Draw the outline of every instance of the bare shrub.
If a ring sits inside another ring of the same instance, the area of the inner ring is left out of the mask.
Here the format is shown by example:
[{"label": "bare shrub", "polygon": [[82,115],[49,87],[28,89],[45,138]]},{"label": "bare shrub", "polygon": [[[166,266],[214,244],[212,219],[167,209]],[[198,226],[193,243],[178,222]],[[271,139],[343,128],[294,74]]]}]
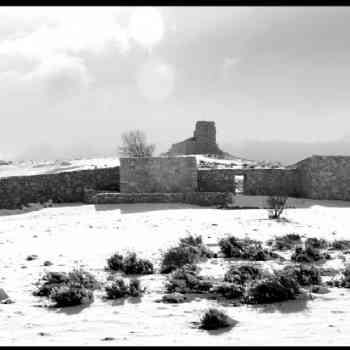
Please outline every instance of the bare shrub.
[{"label": "bare shrub", "polygon": [[282,214],[286,206],[288,195],[282,190],[281,190],[271,195],[267,198],[266,203],[269,215],[268,215],[270,219],[276,219],[280,218],[281,214]]},{"label": "bare shrub", "polygon": [[232,327],[238,323],[234,320],[223,312],[219,310],[214,308],[210,308],[209,310],[205,312],[200,321],[199,329],[210,330],[216,330],[218,329]]},{"label": "bare shrub", "polygon": [[119,153],[121,156],[134,157],[139,157],[137,158],[145,157],[149,157],[153,156],[155,149],[155,144],[148,144],[147,141],[146,135],[143,131],[139,130],[133,130],[122,134],[122,144],[119,148]]}]

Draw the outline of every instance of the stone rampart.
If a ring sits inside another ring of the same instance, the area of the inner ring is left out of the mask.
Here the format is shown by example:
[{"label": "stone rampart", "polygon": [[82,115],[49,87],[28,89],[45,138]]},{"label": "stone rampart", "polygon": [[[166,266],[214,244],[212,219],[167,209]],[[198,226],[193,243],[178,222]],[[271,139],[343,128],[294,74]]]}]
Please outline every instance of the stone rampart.
[{"label": "stone rampart", "polygon": [[84,187],[86,187],[103,190],[119,191],[119,167],[75,171],[52,174],[25,176],[18,176],[3,178],[0,179],[0,209],[4,208],[9,209],[19,208],[29,203],[45,202],[51,200],[55,203],[72,202],[79,202],[84,200]]}]

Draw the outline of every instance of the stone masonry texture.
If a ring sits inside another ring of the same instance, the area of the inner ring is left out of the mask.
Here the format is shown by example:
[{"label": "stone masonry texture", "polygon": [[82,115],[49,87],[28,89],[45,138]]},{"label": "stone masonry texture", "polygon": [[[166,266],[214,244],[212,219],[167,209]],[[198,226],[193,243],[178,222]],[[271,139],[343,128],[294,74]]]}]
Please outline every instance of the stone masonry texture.
[{"label": "stone masonry texture", "polygon": [[345,200],[350,200],[350,156],[318,156],[316,155],[303,160],[296,164],[301,187],[300,192],[301,196],[312,199]]},{"label": "stone masonry texture", "polygon": [[197,165],[195,157],[151,157],[147,158],[120,158],[120,191],[123,193],[155,193],[164,192],[162,193],[191,192],[197,190]]},{"label": "stone masonry texture", "polygon": [[132,203],[183,203],[194,204],[202,206],[209,206],[223,204],[225,203],[226,193],[218,192],[207,192],[165,193],[121,193],[102,191],[98,191],[87,189],[85,195],[85,202],[92,204],[109,204]]},{"label": "stone masonry texture", "polygon": [[56,203],[71,202],[79,202],[84,200],[84,187],[88,187],[101,190],[119,191],[119,167],[106,168],[66,172],[54,174],[25,176],[8,177],[0,179],[0,209],[11,209],[18,208],[29,203],[45,202],[51,200]]},{"label": "stone masonry texture", "polygon": [[247,195],[267,195],[284,193],[288,195],[297,197],[299,192],[299,178],[296,170],[292,169],[213,169],[209,170],[198,170],[198,185],[199,191],[210,192],[235,192],[235,175],[244,175],[243,193]]}]

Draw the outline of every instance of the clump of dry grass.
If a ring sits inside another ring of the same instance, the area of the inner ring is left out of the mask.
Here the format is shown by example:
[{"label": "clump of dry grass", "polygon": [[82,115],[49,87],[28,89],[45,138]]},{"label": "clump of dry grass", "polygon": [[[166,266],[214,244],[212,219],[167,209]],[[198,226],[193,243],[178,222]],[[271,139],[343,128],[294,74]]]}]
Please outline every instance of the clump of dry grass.
[{"label": "clump of dry grass", "polygon": [[272,251],[262,247],[261,242],[255,240],[247,239],[239,239],[233,236],[228,236],[230,237],[223,238],[218,242],[221,251],[226,258],[238,258],[246,260],[257,261],[264,261],[276,258],[280,258],[280,256]]},{"label": "clump of dry grass", "polygon": [[326,252],[321,252],[320,249],[312,247],[313,246],[309,245],[304,248],[300,247],[296,247],[291,257],[291,260],[300,263],[312,263],[318,261],[331,259],[330,255]]},{"label": "clump of dry grass", "polygon": [[38,283],[38,288],[33,293],[33,295],[38,296],[44,296],[49,297],[53,289],[60,287],[64,285],[79,285],[90,290],[94,290],[99,288],[100,284],[92,274],[82,269],[75,269],[69,273],[63,272],[47,272]]},{"label": "clump of dry grass", "polygon": [[144,293],[144,289],[141,288],[141,284],[139,279],[134,278],[130,280],[128,284],[125,283],[124,279],[120,278],[117,278],[110,284],[105,287],[106,296],[106,299],[117,299],[130,296],[133,297],[139,297]]},{"label": "clump of dry grass", "polygon": [[295,299],[299,291],[299,286],[296,280],[287,274],[279,273],[267,278],[253,282],[249,287],[245,296],[244,301],[249,304],[261,304],[279,302]]},{"label": "clump of dry grass", "polygon": [[161,265],[161,273],[168,273],[187,264],[192,264],[196,263],[200,261],[204,261],[215,256],[213,252],[208,249],[203,243],[201,236],[191,236],[180,239],[178,246],[172,247],[167,250],[163,255]]},{"label": "clump of dry grass", "polygon": [[223,312],[219,310],[214,308],[211,308],[205,312],[200,321],[199,327],[200,329],[209,330],[216,330],[224,328],[232,327],[236,325],[238,321],[236,321],[227,315]]},{"label": "clump of dry grass", "polygon": [[166,287],[167,292],[170,293],[174,292],[181,293],[205,293],[209,291],[212,286],[212,282],[204,278],[198,274],[198,269],[193,265],[185,265],[171,273],[167,280]]},{"label": "clump of dry grass", "polygon": [[131,274],[136,274],[140,275],[153,274],[154,270],[153,264],[149,260],[145,259],[141,259],[137,257],[137,254],[133,252],[129,252],[125,257],[117,253],[108,258],[107,263],[107,269],[114,271],[119,271],[123,272],[128,275]]},{"label": "clump of dry grass", "polygon": [[322,283],[322,279],[321,277],[320,270],[316,267],[314,265],[304,264],[296,264],[294,265],[287,265],[282,271],[294,278],[295,278],[298,283],[302,286],[318,285]]},{"label": "clump of dry grass", "polygon": [[287,250],[292,249],[297,245],[302,244],[300,235],[296,234],[287,234],[279,237],[275,237],[275,238],[272,242],[272,248],[278,250]]}]

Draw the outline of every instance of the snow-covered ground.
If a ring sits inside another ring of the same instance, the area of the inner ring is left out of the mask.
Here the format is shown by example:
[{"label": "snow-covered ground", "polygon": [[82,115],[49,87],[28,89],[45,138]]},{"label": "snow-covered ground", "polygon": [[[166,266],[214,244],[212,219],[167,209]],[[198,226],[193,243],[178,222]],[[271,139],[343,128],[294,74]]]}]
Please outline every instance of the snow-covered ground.
[{"label": "snow-covered ground", "polygon": [[61,161],[37,161],[15,162],[11,164],[7,165],[0,165],[0,177],[21,176],[44,174],[50,174],[62,172],[81,170],[119,166],[119,158],[115,157],[108,157],[104,158],[82,159],[77,159]]},{"label": "snow-covered ground", "polygon": [[[45,208],[35,206],[24,211],[0,210],[0,246],[1,286],[16,303],[0,306],[0,345],[348,345],[350,341],[350,290],[333,288],[329,294],[314,295],[314,300],[288,302],[262,307],[223,305],[214,300],[197,299],[185,304],[165,304],[154,302],[162,296],[165,277],[158,274],[141,277],[141,283],[148,289],[141,301],[109,302],[101,298],[103,292],[95,292],[95,302],[85,308],[48,309],[40,307],[44,301],[32,295],[34,284],[45,271],[68,271],[81,265],[102,280],[106,280],[108,274],[104,270],[107,258],[116,251],[134,250],[143,257],[151,259],[158,268],[162,250],[176,243],[179,238],[189,234],[202,235],[205,243],[215,250],[218,239],[228,234],[242,237],[247,236],[264,241],[274,236],[290,233],[298,233],[306,237],[318,236],[329,240],[344,238],[350,239],[350,202],[330,202],[303,200],[297,208],[287,210],[283,221],[268,220],[266,210],[260,209],[238,210],[222,210],[181,204],[61,205]],[[239,322],[236,327],[226,332],[213,334],[193,328],[191,321],[198,321],[202,313],[210,306],[218,306]],[[202,265],[202,273],[214,274],[219,277],[224,274],[227,264],[223,259],[212,259]],[[342,268],[344,261],[336,256],[324,265]],[[38,260],[25,261],[29,254],[38,254]],[[53,266],[43,267],[44,260],[52,260]],[[102,341],[106,337],[112,337],[112,341]]]}]

